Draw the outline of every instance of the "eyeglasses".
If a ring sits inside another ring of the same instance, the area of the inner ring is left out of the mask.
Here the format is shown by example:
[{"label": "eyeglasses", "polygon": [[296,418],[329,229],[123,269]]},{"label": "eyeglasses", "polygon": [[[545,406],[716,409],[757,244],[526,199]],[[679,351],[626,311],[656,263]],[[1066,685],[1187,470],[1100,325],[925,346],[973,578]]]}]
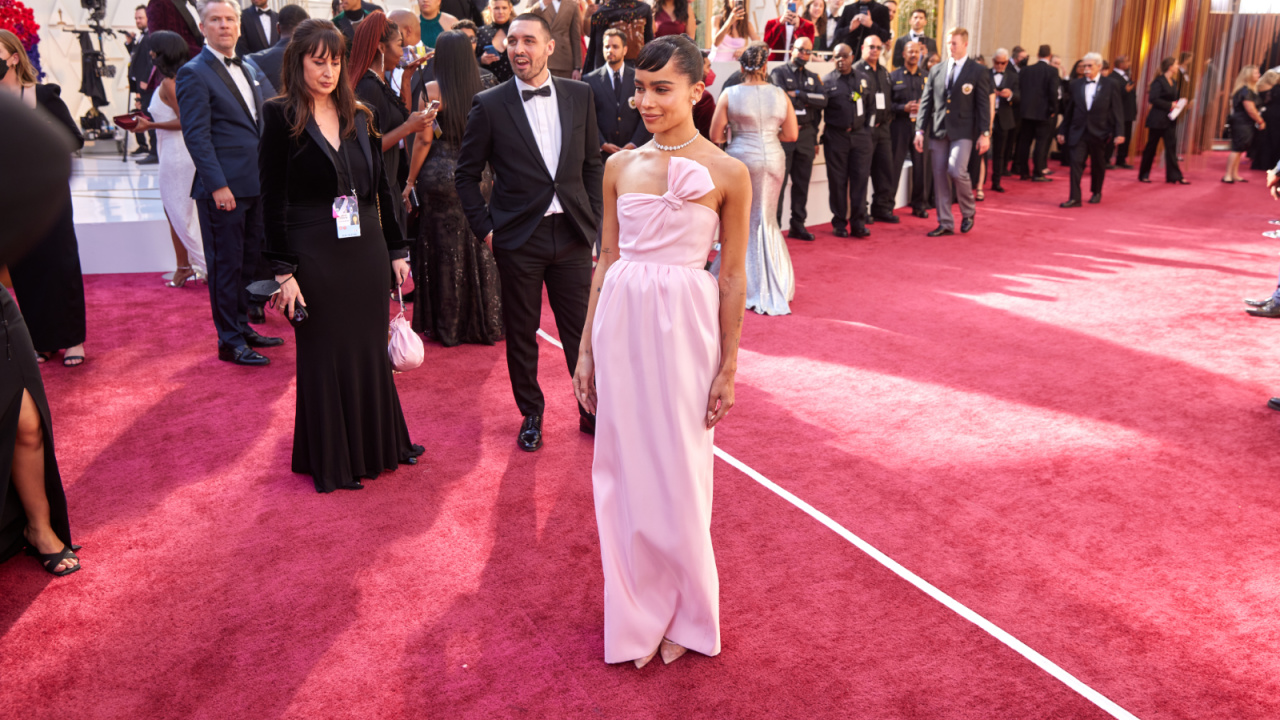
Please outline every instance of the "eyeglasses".
[{"label": "eyeglasses", "polygon": [[870,49],[877,50],[882,50],[884,46],[882,45],[876,44],[872,44],[874,45],[870,45],[866,46]]},{"label": "eyeglasses", "polygon": [[809,49],[798,48],[794,51],[800,55],[811,55],[813,51]]}]

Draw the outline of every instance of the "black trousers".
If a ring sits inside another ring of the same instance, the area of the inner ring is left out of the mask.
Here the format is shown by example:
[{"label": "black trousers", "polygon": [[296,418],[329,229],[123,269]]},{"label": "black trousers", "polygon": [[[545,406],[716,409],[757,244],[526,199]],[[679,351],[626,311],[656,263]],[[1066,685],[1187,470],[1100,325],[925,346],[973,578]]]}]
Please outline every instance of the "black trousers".
[{"label": "black trousers", "polygon": [[235,347],[245,344],[244,332],[248,330],[247,317],[248,299],[247,284],[259,278],[264,238],[263,209],[261,197],[236,197],[233,211],[218,210],[213,199],[197,200],[197,207],[207,265],[211,308],[220,347]]},{"label": "black trousers", "polygon": [[1056,117],[1045,120],[1032,120],[1024,118],[1019,133],[1017,146],[1014,159],[1014,172],[1024,178],[1032,177],[1029,162],[1032,158],[1032,145],[1034,142],[1034,176],[1043,175],[1047,168],[1052,136],[1056,128]]},{"label": "black trousers", "polygon": [[[893,169],[892,136],[889,123],[887,123],[869,131],[872,144],[870,171],[870,179],[873,189],[871,212],[873,216],[882,216],[892,214],[896,205],[897,186],[893,180],[901,174]],[[855,212],[864,207],[866,203],[860,203],[855,206]],[[856,218],[865,217],[865,212],[861,215],[855,215]]]},{"label": "black trousers", "polygon": [[909,203],[913,210],[924,210],[929,201],[932,177],[925,154],[915,150],[914,143],[915,123],[905,116],[894,120],[890,127],[892,142],[894,175],[893,187],[899,186],[906,159],[910,159],[912,164],[910,170],[910,198]]},{"label": "black trousers", "polygon": [[1116,164],[1126,164],[1127,162],[1132,136],[1132,121],[1126,121],[1122,127],[1124,141],[1119,145],[1111,144],[1108,150],[1108,159],[1109,161],[1114,157]]},{"label": "black trousers", "polygon": [[1167,182],[1177,182],[1183,177],[1178,164],[1177,151],[1177,132],[1176,125],[1172,125],[1162,130],[1150,129],[1139,170],[1139,178],[1149,178],[1158,146],[1163,140],[1166,178]]},{"label": "black trousers", "polygon": [[1086,133],[1077,143],[1070,148],[1070,200],[1081,200],[1081,188],[1086,157],[1091,165],[1091,194],[1101,194],[1106,170],[1108,147],[1115,145],[1110,139],[1094,137]]},{"label": "black trousers", "polygon": [[993,189],[1001,187],[1001,177],[1008,175],[1006,158],[1014,133],[1014,129],[1001,129],[998,122],[992,131],[990,152],[991,158],[991,169],[989,173]]},{"label": "black trousers", "polygon": [[[580,343],[586,317],[592,277],[591,243],[581,238],[567,214],[560,213],[544,217],[528,240],[514,249],[493,248],[501,282],[502,313],[506,334],[506,354],[513,393],[520,412],[524,416],[544,414],[545,400],[537,379],[538,353],[537,335],[542,315],[542,290],[545,285],[570,375],[576,370]],[[580,415],[589,415],[579,405]]]},{"label": "black trousers", "polygon": [[850,217],[850,198],[856,213],[853,217],[853,222],[860,224],[864,223],[867,191],[870,173],[873,144],[870,131],[866,129],[851,131],[828,127],[824,132],[824,155],[828,174],[829,202],[833,216],[832,221],[833,228],[846,228]]},{"label": "black trousers", "polygon": [[791,186],[790,230],[804,230],[807,216],[807,201],[813,166],[816,154],[817,128],[815,124],[800,125],[798,139],[793,143],[782,143],[785,156],[786,173],[778,200],[777,222],[782,227],[782,210],[788,179]]},{"label": "black trousers", "polygon": [[1015,109],[1015,116],[1014,127],[1008,133],[1004,148],[1004,154],[1001,160],[1002,176],[1007,176],[1013,174],[1009,169],[1014,159],[1016,148],[1018,144],[1023,125],[1019,110]]},{"label": "black trousers", "polygon": [[977,142],[975,141],[969,157],[969,162],[968,171],[970,178],[971,186],[975,193],[982,188],[984,181],[982,173],[982,168],[987,159],[991,157],[992,151],[990,146],[986,153],[979,154],[978,149]]}]

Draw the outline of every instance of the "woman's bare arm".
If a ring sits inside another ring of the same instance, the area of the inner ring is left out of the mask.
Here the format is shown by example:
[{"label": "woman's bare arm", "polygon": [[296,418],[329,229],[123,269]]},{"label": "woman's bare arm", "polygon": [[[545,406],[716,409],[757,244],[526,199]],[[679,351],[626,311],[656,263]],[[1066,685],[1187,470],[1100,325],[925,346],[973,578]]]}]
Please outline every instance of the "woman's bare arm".
[{"label": "woman's bare arm", "polygon": [[720,305],[719,315],[721,355],[720,367],[709,394],[707,412],[707,426],[712,429],[734,405],[734,381],[736,374],[738,352],[745,312],[746,288],[745,260],[750,229],[750,214],[752,199],[752,188],[750,176],[745,165],[736,160],[725,158],[722,163],[727,180],[722,204],[720,209],[721,231],[720,271],[718,281]]},{"label": "woman's bare arm", "polygon": [[625,151],[612,156],[606,161],[603,180],[603,204],[602,243],[599,257],[592,279],[587,314],[580,344],[578,365],[574,374],[575,393],[579,401],[587,411],[594,414],[596,410],[596,394],[594,376],[594,357],[592,353],[592,329],[598,302],[608,270],[618,259],[619,225],[617,215],[617,178],[627,160]]}]

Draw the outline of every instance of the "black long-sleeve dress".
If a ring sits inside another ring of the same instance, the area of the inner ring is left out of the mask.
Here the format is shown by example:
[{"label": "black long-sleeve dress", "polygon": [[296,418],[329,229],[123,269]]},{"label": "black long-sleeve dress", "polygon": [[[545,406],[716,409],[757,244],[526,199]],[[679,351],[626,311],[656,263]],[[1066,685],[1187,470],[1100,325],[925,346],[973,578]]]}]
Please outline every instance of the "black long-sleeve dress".
[{"label": "black long-sleeve dress", "polygon": [[[356,98],[374,111],[374,128],[383,136],[408,121],[409,113],[398,96],[394,93],[386,82],[381,81],[373,70],[368,70],[356,85],[355,92]],[[393,197],[400,198],[403,189],[402,170],[407,177],[407,163],[403,156],[403,151],[398,144],[382,152],[384,169]],[[408,228],[407,213],[402,202],[395,202],[396,218],[401,228]],[[375,139],[375,146],[380,142]]]},{"label": "black long-sleeve dress", "polygon": [[1256,133],[1250,154],[1253,161],[1252,168],[1259,171],[1272,170],[1280,160],[1280,85],[1267,91],[1259,100],[1258,109],[1266,125],[1265,129]]},{"label": "black long-sleeve dress", "polygon": [[[423,449],[410,443],[387,352],[388,291],[392,284],[391,259],[406,257],[406,244],[393,210],[398,199],[392,196],[364,114],[357,112],[354,132],[336,149],[329,145],[312,118],[302,136],[291,135],[293,119],[282,99],[264,104],[259,164],[262,179],[267,256],[277,274],[294,273],[310,316],[295,327],[297,350],[297,394],[292,471],[312,475],[317,491],[360,487],[359,481],[396,468],[399,463],[412,464]],[[360,237],[338,238],[332,210],[335,197],[349,194],[353,186],[360,200]]]},{"label": "black long-sleeve dress", "polygon": [[[84,286],[74,225],[70,190],[69,185],[61,188],[54,200],[63,206],[58,218],[50,229],[23,258],[10,266],[11,279],[35,349],[43,353],[74,347],[84,342],[86,337],[86,314]],[[65,104],[60,97],[60,86],[52,84],[41,84],[34,87],[37,104],[72,135],[77,150],[83,146],[83,139]]]},{"label": "black long-sleeve dress", "polygon": [[[23,389],[30,393],[41,415],[45,452],[45,493],[49,503],[51,525],[56,535],[68,546],[72,545],[67,504],[56,461],[51,417],[30,335],[16,303],[6,290],[0,287],[0,334],[4,347],[0,354],[0,563],[20,551],[25,544],[23,533],[28,521],[22,504],[10,480]],[[30,236],[47,228],[53,215],[42,201],[66,190],[70,167],[70,151],[84,142],[77,135],[63,130],[62,123],[46,122],[50,116],[39,116],[20,107],[18,101],[0,97],[0,137],[23,138],[23,143],[10,143],[0,149],[0,167],[25,168],[22,186],[0,196],[0,214],[5,220],[0,232],[0,264],[10,262],[30,245]]]},{"label": "black long-sleeve dress", "polygon": [[603,53],[604,33],[611,28],[621,29],[628,37],[626,60],[630,63],[637,57],[643,46],[654,39],[654,23],[652,6],[640,0],[606,0],[591,17],[590,23],[588,55],[584,59],[583,75],[605,64]]}]

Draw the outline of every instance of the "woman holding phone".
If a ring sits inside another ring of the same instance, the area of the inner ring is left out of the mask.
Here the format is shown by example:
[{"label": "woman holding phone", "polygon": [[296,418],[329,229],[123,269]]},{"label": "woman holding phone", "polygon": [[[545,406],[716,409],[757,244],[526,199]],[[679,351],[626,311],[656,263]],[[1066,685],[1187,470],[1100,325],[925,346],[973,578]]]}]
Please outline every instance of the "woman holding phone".
[{"label": "woman holding phone", "polygon": [[410,441],[387,354],[388,288],[409,276],[406,244],[393,210],[398,199],[390,193],[369,110],[355,100],[347,74],[345,38],[332,22],[310,18],[298,26],[284,54],[282,72],[285,94],[263,104],[259,154],[267,251],[280,289],[273,302],[294,324],[297,350],[297,390],[292,471],[311,475],[318,492],[364,488],[360,480],[373,478],[402,464],[415,464],[424,449]]},{"label": "woman holding phone", "polygon": [[751,17],[747,11],[745,0],[723,0],[719,12],[712,18],[712,27],[714,31],[712,43],[715,48],[711,58],[713,62],[733,61],[738,59],[749,42],[761,40]]},{"label": "woman holding phone", "polygon": [[512,0],[490,0],[488,7],[492,22],[479,29],[475,45],[475,56],[481,66],[493,74],[500,83],[510,80],[514,75],[506,50],[506,38],[513,16]]},{"label": "woman holding phone", "polygon": [[496,262],[489,247],[474,238],[457,193],[455,173],[462,136],[473,97],[484,88],[467,34],[447,31],[438,38],[435,60],[435,80],[426,85],[422,110],[438,120],[439,137],[430,124],[417,136],[403,198],[407,206],[416,199],[421,210],[418,231],[420,252],[414,252],[414,275],[417,290],[412,321],[413,330],[424,333],[448,347],[464,343],[494,344],[505,336],[501,317],[500,284]]}]

